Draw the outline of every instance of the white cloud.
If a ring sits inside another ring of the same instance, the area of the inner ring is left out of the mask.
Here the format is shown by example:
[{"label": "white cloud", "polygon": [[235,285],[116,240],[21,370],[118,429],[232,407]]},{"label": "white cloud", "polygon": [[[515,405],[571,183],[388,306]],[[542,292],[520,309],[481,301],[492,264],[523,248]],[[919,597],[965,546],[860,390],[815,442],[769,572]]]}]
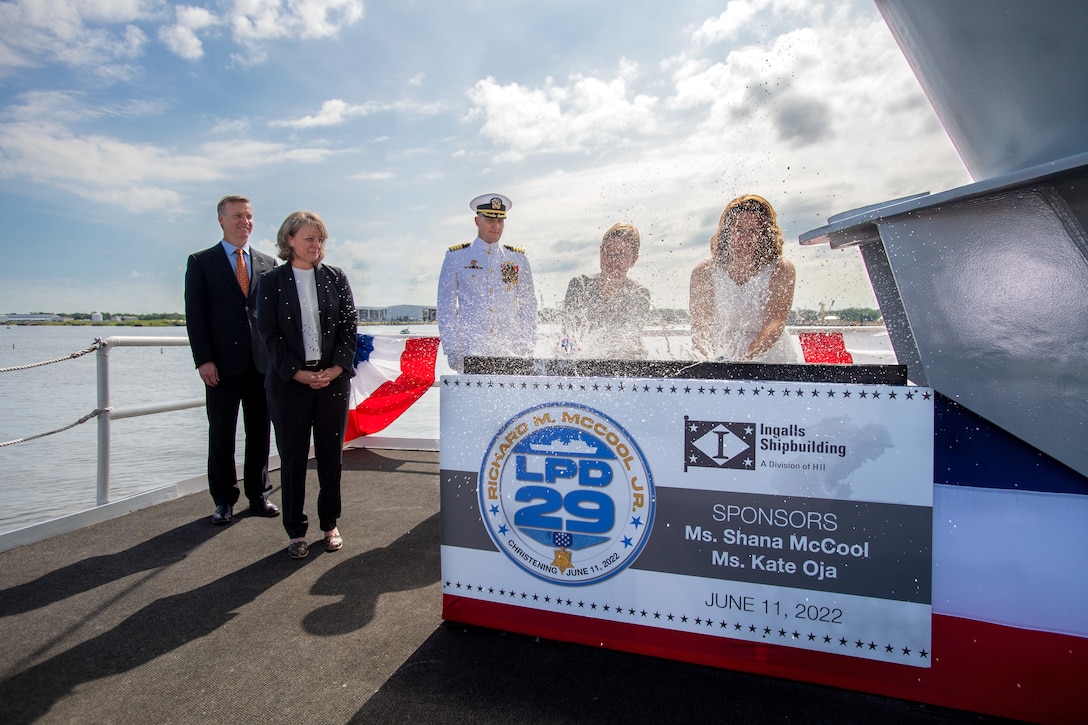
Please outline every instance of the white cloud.
[{"label": "white cloud", "polygon": [[448,107],[443,103],[419,103],[412,101],[374,102],[372,101],[361,104],[350,104],[340,99],[331,99],[324,102],[317,113],[295,119],[274,120],[269,122],[269,127],[279,127],[304,129],[308,128],[338,126],[345,123],[352,118],[366,116],[382,112],[405,112],[417,115],[429,115],[444,112]]},{"label": "white cloud", "polygon": [[228,14],[234,40],[248,51],[238,59],[248,63],[262,62],[266,57],[265,45],[267,41],[286,38],[313,39],[333,37],[363,18],[365,8],[361,0],[266,0],[236,0]]},{"label": "white cloud", "polygon": [[700,45],[710,44],[722,40],[731,39],[749,26],[750,22],[755,15],[770,4],[769,0],[731,0],[727,5],[725,10],[719,16],[706,20],[700,28],[693,34],[693,40]]},{"label": "white cloud", "polygon": [[396,178],[395,172],[386,170],[387,171],[381,171],[360,173],[351,175],[350,178],[365,181],[385,181]]},{"label": "white cloud", "polygon": [[159,115],[166,109],[167,104],[160,100],[142,99],[93,104],[88,104],[85,94],[73,92],[40,90],[27,92],[20,95],[17,103],[5,108],[0,113],[0,122],[23,121],[34,123],[70,124],[82,121],[107,118],[126,118]]},{"label": "white cloud", "polygon": [[756,37],[761,36],[784,22],[789,22],[790,16],[817,19],[824,13],[823,4],[814,0],[730,0],[725,9],[719,16],[709,18],[693,33],[692,40],[697,47],[733,40],[743,36]]},{"label": "white cloud", "polygon": [[288,23],[297,27],[297,31],[302,38],[323,38],[337,35],[344,27],[349,26],[362,19],[364,14],[364,8],[362,0],[294,0],[286,4],[289,11],[286,19]]},{"label": "white cloud", "polygon": [[267,59],[266,42],[287,38],[308,40],[332,37],[364,18],[363,0],[227,0],[223,18],[203,6],[178,5],[173,8],[173,22],[163,22],[167,6],[160,0],[6,0],[0,3],[0,25],[5,31],[0,41],[0,75],[9,74],[19,69],[56,63],[90,69],[106,78],[126,79],[134,72],[123,65],[140,57],[147,42],[147,26],[169,51],[189,61],[199,60],[204,54],[202,32],[224,23],[229,27],[232,39],[242,50],[234,55],[248,66]]},{"label": "white cloud", "polygon": [[251,128],[251,124],[249,118],[234,118],[232,119],[220,119],[215,122],[209,132],[212,135],[221,135],[242,136],[248,134]]},{"label": "white cloud", "polygon": [[135,205],[145,209],[178,210],[183,198],[182,190],[187,184],[212,182],[238,170],[288,162],[317,163],[326,160],[333,153],[326,149],[297,147],[248,139],[235,139],[205,143],[190,153],[180,153],[153,143],[140,143],[96,133],[81,133],[71,128],[80,121],[108,115],[130,115],[152,111],[156,108],[138,104],[90,109],[80,104],[78,95],[53,92],[34,92],[21,97],[21,105],[8,107],[0,118],[0,178],[20,179],[58,189],[86,199],[129,208]]},{"label": "white cloud", "polygon": [[626,61],[621,67],[622,76],[607,81],[592,77],[573,76],[569,86],[559,86],[549,77],[541,87],[524,87],[516,83],[503,86],[490,77],[476,83],[467,95],[475,105],[469,117],[483,116],[484,120],[480,133],[503,149],[498,160],[519,160],[530,154],[574,153],[590,151],[604,144],[619,142],[631,136],[648,136],[657,130],[658,122],[654,112],[658,99],[650,95],[630,93],[625,76],[633,75],[636,66]]},{"label": "white cloud", "polygon": [[226,169],[243,169],[289,162],[314,164],[326,161],[334,152],[328,149],[299,147],[294,147],[279,143],[266,142],[252,139],[234,139],[236,140],[219,141],[202,144],[199,148],[209,162],[218,167]]},{"label": "white cloud", "polygon": [[180,194],[168,186],[171,182],[208,181],[219,177],[220,173],[204,159],[197,156],[173,154],[152,144],[135,144],[99,135],[76,135],[58,124],[38,121],[0,124],[0,156],[4,161],[0,175],[55,187],[84,198],[129,207],[135,205],[153,208],[174,209],[180,200]]},{"label": "white cloud", "polygon": [[70,40],[77,39],[84,30],[86,24],[106,24],[127,23],[150,17],[154,13],[156,2],[152,0],[15,0],[7,4],[11,6],[10,10],[26,27],[47,28],[57,37]]},{"label": "white cloud", "polygon": [[76,94],[60,91],[43,91],[24,92],[19,98],[20,103],[5,108],[2,115],[3,119],[34,121],[45,118],[58,122],[69,122],[95,116],[97,112],[81,104]]},{"label": "white cloud", "polygon": [[272,121],[268,124],[273,127],[306,128],[340,125],[352,116],[366,115],[371,112],[372,106],[365,105],[350,105],[339,99],[332,99],[324,102],[316,114],[297,119]]},{"label": "white cloud", "polygon": [[170,51],[187,60],[196,60],[203,56],[203,44],[196,32],[218,25],[219,19],[212,13],[205,8],[183,5],[175,6],[176,21],[174,25],[161,27],[159,31],[159,38]]},{"label": "white cloud", "polygon": [[118,74],[117,63],[124,63],[138,57],[146,43],[146,34],[135,23],[152,20],[156,11],[156,0],[18,0],[0,3],[0,27],[4,27],[4,35],[0,42],[0,74],[9,73],[18,68],[42,65],[57,62],[72,66],[89,68],[106,77]]}]

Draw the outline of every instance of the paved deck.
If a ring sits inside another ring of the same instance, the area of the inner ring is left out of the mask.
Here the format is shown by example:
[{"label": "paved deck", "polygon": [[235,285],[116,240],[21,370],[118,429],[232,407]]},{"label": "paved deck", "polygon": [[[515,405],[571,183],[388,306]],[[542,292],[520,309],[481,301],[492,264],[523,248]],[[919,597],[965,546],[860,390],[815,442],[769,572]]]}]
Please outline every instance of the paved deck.
[{"label": "paved deck", "polygon": [[0,554],[0,722],[5,723],[552,723],[723,722],[907,723],[992,722],[996,720],[835,689],[486,630],[441,621],[438,454],[426,452],[353,450],[345,452],[343,551],[327,555],[318,544],[306,561],[289,560],[281,520],[238,516],[230,527],[211,526],[209,496],[198,493]]}]

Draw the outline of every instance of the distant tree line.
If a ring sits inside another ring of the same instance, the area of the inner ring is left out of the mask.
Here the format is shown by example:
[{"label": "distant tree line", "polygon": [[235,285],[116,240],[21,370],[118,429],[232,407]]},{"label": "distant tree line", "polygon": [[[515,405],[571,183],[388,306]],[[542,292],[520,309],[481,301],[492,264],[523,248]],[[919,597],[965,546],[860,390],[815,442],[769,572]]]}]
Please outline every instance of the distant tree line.
[{"label": "distant tree line", "polygon": [[[103,311],[99,313],[104,320],[110,320],[116,317],[121,317],[143,321],[156,321],[165,320],[173,322],[176,321],[184,321],[184,315],[178,312],[166,313],[135,314],[127,313],[115,313]],[[93,313],[86,313],[78,312],[76,313],[61,313],[61,316],[74,320],[91,320]]]},{"label": "distant tree line", "polygon": [[[849,325],[856,324],[871,324],[877,322],[883,317],[879,309],[853,307],[833,310],[825,310],[822,322],[827,323],[833,321],[837,323]],[[817,324],[821,322],[820,312],[815,310],[804,309],[791,311],[791,324]]]},{"label": "distant tree line", "polygon": [[[90,326],[131,326],[162,327],[185,326],[185,317],[180,313],[160,313],[138,314],[105,312],[97,313],[75,312],[77,313],[55,313],[61,321],[35,320],[9,320],[4,324],[15,325]],[[54,313],[43,312],[33,312],[29,314],[53,315]],[[91,320],[94,314],[101,315],[102,320]]]}]

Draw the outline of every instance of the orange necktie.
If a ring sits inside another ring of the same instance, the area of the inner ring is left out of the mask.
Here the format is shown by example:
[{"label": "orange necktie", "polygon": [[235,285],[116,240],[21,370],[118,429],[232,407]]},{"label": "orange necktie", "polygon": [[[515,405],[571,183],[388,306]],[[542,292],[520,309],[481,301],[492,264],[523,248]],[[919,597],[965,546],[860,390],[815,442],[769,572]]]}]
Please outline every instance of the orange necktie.
[{"label": "orange necktie", "polygon": [[240,248],[235,252],[238,256],[238,260],[236,266],[236,277],[239,284],[244,295],[248,296],[249,290],[250,280],[245,262],[243,250]]}]

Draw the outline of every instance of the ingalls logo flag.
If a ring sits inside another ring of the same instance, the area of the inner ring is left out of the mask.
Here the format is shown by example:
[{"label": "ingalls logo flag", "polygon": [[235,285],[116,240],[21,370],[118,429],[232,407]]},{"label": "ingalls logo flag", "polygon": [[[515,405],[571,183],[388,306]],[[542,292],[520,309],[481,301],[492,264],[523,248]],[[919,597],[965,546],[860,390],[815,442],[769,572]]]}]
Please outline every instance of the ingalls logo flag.
[{"label": "ingalls logo flag", "polygon": [[690,466],[714,468],[753,469],[755,462],[755,425],[750,422],[725,422],[693,420],[685,419],[685,452],[684,471]]}]

